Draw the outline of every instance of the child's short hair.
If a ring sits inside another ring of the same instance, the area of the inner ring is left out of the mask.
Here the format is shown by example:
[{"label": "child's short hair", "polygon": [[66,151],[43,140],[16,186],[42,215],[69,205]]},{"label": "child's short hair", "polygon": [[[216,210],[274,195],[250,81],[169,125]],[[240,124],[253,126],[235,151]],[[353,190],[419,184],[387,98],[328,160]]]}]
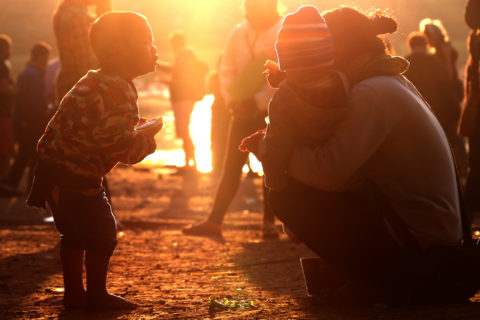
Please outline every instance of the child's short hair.
[{"label": "child's short hair", "polygon": [[51,50],[51,46],[44,42],[39,42],[35,44],[34,45],[30,52],[30,58],[33,60],[44,57],[48,57],[50,54]]},{"label": "child's short hair", "polygon": [[135,36],[138,28],[142,28],[149,24],[146,17],[137,13],[129,11],[113,11],[102,15],[94,21],[89,30],[89,35],[92,48],[100,63],[109,61],[111,58],[109,48],[114,44],[127,41]]},{"label": "child's short hair", "polygon": [[9,36],[4,34],[0,34],[0,50],[5,50],[9,48],[10,48],[12,42],[10,37]]},{"label": "child's short hair", "polygon": [[411,50],[418,47],[426,47],[428,42],[424,34],[420,32],[416,31],[409,34],[407,40],[408,45]]}]

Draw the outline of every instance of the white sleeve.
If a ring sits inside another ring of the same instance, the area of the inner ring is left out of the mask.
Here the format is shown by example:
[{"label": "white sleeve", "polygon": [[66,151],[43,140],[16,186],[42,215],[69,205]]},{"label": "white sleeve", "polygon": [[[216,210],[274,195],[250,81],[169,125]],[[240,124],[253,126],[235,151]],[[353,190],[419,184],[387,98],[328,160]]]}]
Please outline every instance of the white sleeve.
[{"label": "white sleeve", "polygon": [[322,190],[336,190],[350,180],[377,150],[384,141],[391,129],[392,117],[387,106],[381,103],[373,88],[366,85],[358,84],[353,90],[349,104],[350,109],[345,118],[328,141],[323,145],[313,147],[299,147],[295,148],[290,159],[288,175],[306,184]]}]

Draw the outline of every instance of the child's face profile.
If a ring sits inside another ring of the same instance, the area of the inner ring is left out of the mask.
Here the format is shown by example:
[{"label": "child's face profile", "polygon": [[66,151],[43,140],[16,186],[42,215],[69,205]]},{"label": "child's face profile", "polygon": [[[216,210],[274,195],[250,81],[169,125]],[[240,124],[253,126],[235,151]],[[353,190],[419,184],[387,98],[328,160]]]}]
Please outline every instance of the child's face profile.
[{"label": "child's face profile", "polygon": [[136,77],[156,70],[158,57],[157,53],[157,49],[153,42],[153,35],[149,24],[146,21],[145,24],[132,30],[132,35],[128,41],[126,41],[125,46],[127,62],[132,75]]}]

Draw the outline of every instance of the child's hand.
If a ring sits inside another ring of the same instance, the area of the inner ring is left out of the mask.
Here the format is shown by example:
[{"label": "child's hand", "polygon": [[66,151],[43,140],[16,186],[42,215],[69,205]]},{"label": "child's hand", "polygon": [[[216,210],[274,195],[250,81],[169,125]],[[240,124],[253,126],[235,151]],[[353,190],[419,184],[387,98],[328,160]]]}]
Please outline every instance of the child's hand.
[{"label": "child's hand", "polygon": [[239,150],[243,152],[250,152],[254,154],[257,158],[260,162],[261,161],[259,152],[259,148],[261,141],[265,135],[266,129],[263,129],[258,131],[242,140],[241,144],[239,146]]},{"label": "child's hand", "polygon": [[266,69],[264,73],[266,75],[268,83],[269,83],[272,88],[279,88],[280,84],[285,80],[285,72],[281,71],[279,66],[277,62],[268,59],[264,66]]},{"label": "child's hand", "polygon": [[147,122],[145,118],[141,118],[138,124],[135,128],[135,131],[144,135],[149,136],[154,136],[162,129],[163,125],[163,121],[162,117],[156,117]]}]

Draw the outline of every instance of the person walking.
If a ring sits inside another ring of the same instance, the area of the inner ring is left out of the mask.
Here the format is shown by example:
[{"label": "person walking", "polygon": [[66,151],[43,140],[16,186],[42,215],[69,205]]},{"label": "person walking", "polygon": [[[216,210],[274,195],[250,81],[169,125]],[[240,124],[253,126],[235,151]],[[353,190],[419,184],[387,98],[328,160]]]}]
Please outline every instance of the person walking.
[{"label": "person walking", "polygon": [[[220,68],[220,80],[226,103],[232,112],[222,175],[215,196],[213,207],[207,220],[187,227],[182,230],[185,235],[211,237],[223,239],[222,228],[224,217],[239,187],[243,168],[248,158],[248,153],[241,152],[238,147],[242,139],[255,131],[263,129],[266,125],[265,120],[268,104],[275,90],[268,85],[263,74],[265,61],[276,57],[275,47],[276,37],[281,24],[281,17],[278,11],[278,0],[245,0],[244,4],[245,14],[245,21],[236,27],[229,36]],[[264,203],[263,238],[278,238],[274,222],[275,218],[268,205],[266,188],[264,186]]]},{"label": "person walking", "polygon": [[200,60],[193,48],[187,46],[186,37],[182,31],[176,31],[171,33],[169,37],[171,49],[175,56],[175,62],[171,65],[167,63],[160,63],[157,69],[165,72],[171,75],[171,79],[169,83],[170,99],[174,115],[176,134],[178,138],[182,140],[182,145],[185,157],[185,166],[183,169],[196,169],[195,148],[189,130],[190,118],[196,102],[202,100],[205,94],[206,76],[208,72],[208,65],[204,62]]}]

